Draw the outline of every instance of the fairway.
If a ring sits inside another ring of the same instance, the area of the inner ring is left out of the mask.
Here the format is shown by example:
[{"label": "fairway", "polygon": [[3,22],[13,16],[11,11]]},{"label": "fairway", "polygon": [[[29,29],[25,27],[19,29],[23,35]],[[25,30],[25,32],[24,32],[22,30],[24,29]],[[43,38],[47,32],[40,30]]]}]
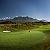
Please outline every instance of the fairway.
[{"label": "fairway", "polygon": [[45,37],[45,34],[44,33],[39,31],[33,31],[32,29],[30,33],[27,29],[26,31],[14,32],[6,33],[0,32],[0,47],[14,47],[14,46],[19,48],[22,47],[29,47],[42,42]]}]

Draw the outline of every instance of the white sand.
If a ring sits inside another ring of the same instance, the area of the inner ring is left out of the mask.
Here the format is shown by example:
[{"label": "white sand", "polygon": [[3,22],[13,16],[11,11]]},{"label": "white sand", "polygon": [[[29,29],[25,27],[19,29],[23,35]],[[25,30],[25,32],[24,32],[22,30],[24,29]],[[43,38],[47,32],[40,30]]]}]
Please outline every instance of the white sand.
[{"label": "white sand", "polygon": [[2,31],[5,32],[12,32],[10,31]]}]

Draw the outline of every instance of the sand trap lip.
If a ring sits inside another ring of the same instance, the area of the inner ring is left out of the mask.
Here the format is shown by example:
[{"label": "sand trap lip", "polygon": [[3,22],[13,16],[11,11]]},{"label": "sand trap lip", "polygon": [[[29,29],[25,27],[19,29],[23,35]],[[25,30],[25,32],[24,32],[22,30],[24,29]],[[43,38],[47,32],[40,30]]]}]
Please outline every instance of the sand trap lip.
[{"label": "sand trap lip", "polygon": [[12,32],[10,31],[2,31],[5,32]]}]

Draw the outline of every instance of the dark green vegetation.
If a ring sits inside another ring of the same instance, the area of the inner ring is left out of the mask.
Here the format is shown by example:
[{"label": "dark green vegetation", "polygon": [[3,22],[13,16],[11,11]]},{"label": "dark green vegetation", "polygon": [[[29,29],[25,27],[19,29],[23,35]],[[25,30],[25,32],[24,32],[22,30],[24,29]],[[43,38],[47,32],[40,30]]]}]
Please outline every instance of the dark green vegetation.
[{"label": "dark green vegetation", "polygon": [[[44,23],[32,22],[24,22],[26,23],[22,23],[10,24],[0,24],[0,31],[8,30],[12,30],[10,31],[14,32],[22,30],[25,30],[36,29],[44,25],[45,26],[46,25],[47,27],[48,24],[49,23]],[[46,29],[45,27],[44,29]],[[48,29],[49,28],[47,28],[47,29]]]},{"label": "dark green vegetation", "polygon": [[[25,23],[11,24],[0,24],[0,50],[50,50],[50,24],[44,23],[32,23],[28,22],[30,23]],[[7,33],[2,33],[4,32],[1,32],[5,30],[11,30],[13,32]]]}]

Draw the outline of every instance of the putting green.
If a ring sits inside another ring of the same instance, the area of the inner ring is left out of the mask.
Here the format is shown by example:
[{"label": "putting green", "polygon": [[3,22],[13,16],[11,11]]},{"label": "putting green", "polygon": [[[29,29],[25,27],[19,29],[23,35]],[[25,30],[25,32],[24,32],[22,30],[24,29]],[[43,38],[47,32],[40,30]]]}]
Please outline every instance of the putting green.
[{"label": "putting green", "polygon": [[7,33],[0,32],[0,46],[21,46],[21,47],[25,46],[29,46],[42,42],[45,37],[45,34],[39,31],[35,31],[31,30],[30,33],[27,29],[27,31],[13,32]]}]

